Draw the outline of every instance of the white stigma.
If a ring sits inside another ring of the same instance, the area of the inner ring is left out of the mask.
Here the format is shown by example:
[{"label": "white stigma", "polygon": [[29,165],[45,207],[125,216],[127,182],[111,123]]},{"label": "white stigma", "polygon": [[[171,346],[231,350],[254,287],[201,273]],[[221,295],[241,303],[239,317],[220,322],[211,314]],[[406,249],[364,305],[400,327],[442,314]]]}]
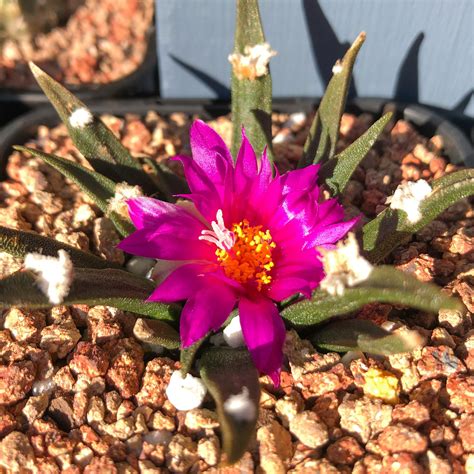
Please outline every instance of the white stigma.
[{"label": "white stigma", "polygon": [[239,421],[245,421],[250,422],[254,420],[256,416],[257,409],[255,403],[250,399],[249,395],[249,391],[247,387],[243,387],[242,392],[235,395],[231,395],[224,403],[224,411],[230,415],[234,418]]},{"label": "white stigma", "polygon": [[77,109],[72,112],[69,118],[69,122],[72,127],[77,128],[83,128],[87,125],[91,124],[93,121],[93,116],[89,110],[85,106]]},{"label": "white stigma", "polygon": [[390,208],[402,210],[406,212],[408,221],[412,223],[418,222],[422,216],[419,207],[424,199],[431,194],[432,189],[428,182],[422,179],[421,179],[416,182],[408,182],[399,185],[392,196],[388,197],[386,201],[390,206]]},{"label": "white stigma", "polygon": [[216,214],[216,221],[212,221],[211,226],[213,230],[203,230],[198,238],[200,240],[204,240],[216,245],[220,249],[226,251],[232,249],[235,243],[235,237],[234,233],[226,228],[224,222],[223,217],[223,213],[221,209],[219,209]]},{"label": "white stigma", "polygon": [[61,304],[66,296],[68,295],[73,278],[73,265],[67,252],[62,249],[58,251],[58,258],[43,255],[35,253],[31,253],[27,254],[24,263],[25,269],[35,271],[38,276],[36,283],[39,288],[48,298],[49,302],[56,305]]},{"label": "white stigma", "polygon": [[170,381],[166,390],[166,394],[171,404],[179,410],[190,410],[199,407],[203,401],[206,394],[207,390],[201,379],[188,374],[183,378],[180,371],[175,371],[171,376]]},{"label": "white stigma", "polygon": [[323,264],[326,276],[321,283],[321,288],[325,290],[332,295],[342,295],[346,287],[351,287],[366,280],[370,275],[374,267],[363,257],[359,254],[359,246],[353,233],[349,233],[346,242],[338,242],[336,250],[328,250],[320,249],[323,256]]}]

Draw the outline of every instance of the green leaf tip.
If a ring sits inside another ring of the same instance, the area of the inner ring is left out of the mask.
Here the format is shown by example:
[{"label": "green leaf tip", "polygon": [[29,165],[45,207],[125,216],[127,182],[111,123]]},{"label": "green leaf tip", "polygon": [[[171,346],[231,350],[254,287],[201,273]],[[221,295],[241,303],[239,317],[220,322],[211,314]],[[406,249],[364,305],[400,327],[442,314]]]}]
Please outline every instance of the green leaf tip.
[{"label": "green leaf tip", "polygon": [[221,427],[224,451],[227,456],[227,461],[232,464],[239,460],[246,450],[254,434],[258,413],[260,394],[260,389],[258,373],[254,366],[249,353],[246,349],[214,348],[202,352],[200,374],[209,391],[216,403],[218,416]]},{"label": "green leaf tip", "polygon": [[313,163],[324,162],[334,157],[338,137],[340,120],[345,108],[353,68],[357,55],[365,40],[366,36],[365,32],[361,32],[346,53],[342,60],[338,60],[333,68],[333,75],[327,87],[315,116],[308,135],[298,167],[303,167]]},{"label": "green leaf tip", "polygon": [[334,317],[349,314],[362,308],[365,304],[377,302],[395,304],[414,308],[419,310],[436,313],[441,309],[462,309],[464,305],[456,298],[447,296],[435,285],[420,281],[415,277],[389,266],[380,266],[374,268],[366,280],[353,287],[346,288],[342,295],[330,295],[326,291],[319,289],[314,292],[310,300],[304,300],[287,307],[281,313],[282,317],[291,325],[297,327],[307,327],[325,322]]},{"label": "green leaf tip", "polygon": [[338,352],[359,351],[372,354],[383,355],[389,355],[398,353],[411,352],[422,344],[422,337],[416,331],[408,330],[400,330],[392,332],[386,330],[367,320],[350,319],[332,322],[319,329],[308,338],[317,347],[326,350]]},{"label": "green leaf tip", "polygon": [[[241,126],[245,127],[247,137],[258,155],[267,145],[269,158],[273,160],[271,130],[272,94],[272,83],[270,70],[264,74],[251,80],[239,77],[234,64],[232,68],[231,95],[232,117],[233,126],[232,145],[232,154],[236,160],[241,141]],[[257,0],[237,0],[237,9],[234,48],[234,52],[229,58],[233,57],[237,60],[241,55],[245,55],[248,48],[257,45],[263,46],[265,41]]]}]

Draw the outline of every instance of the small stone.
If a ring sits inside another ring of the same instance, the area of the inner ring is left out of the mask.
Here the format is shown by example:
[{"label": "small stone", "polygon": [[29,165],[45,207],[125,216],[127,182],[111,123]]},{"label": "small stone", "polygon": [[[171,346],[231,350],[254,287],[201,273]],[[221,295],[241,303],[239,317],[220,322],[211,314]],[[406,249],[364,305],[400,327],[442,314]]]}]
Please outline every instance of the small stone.
[{"label": "small stone", "polygon": [[148,423],[149,428],[155,430],[161,430],[174,431],[176,426],[174,418],[169,416],[164,415],[161,411],[158,410],[152,414]]},{"label": "small stone", "polygon": [[96,345],[88,342],[79,342],[76,347],[69,365],[72,371],[76,373],[84,374],[91,378],[99,376],[103,376],[106,374],[109,364],[107,355],[103,349]]},{"label": "small stone", "polygon": [[450,398],[450,404],[454,409],[470,414],[474,414],[474,376],[456,375],[447,378],[446,388]]},{"label": "small stone", "polygon": [[291,433],[299,439],[302,443],[311,448],[319,448],[323,446],[328,442],[329,438],[327,427],[320,421],[316,413],[308,411],[304,411],[299,413],[290,421],[289,426]]},{"label": "small stone", "polygon": [[139,390],[140,382],[144,368],[143,355],[143,351],[134,339],[128,339],[121,339],[118,344],[114,344],[110,347],[111,353],[111,363],[106,376],[107,382],[113,386],[120,394],[124,398],[129,398],[136,394]]},{"label": "small stone", "polygon": [[452,334],[462,336],[466,334],[472,326],[471,317],[465,311],[459,310],[448,310],[442,309],[439,313],[438,319],[440,325],[448,330]]},{"label": "small stone", "polygon": [[163,357],[159,357],[148,362],[146,367],[142,382],[142,386],[136,397],[138,404],[143,405],[145,404],[153,408],[161,408],[167,398],[165,393],[170,381],[171,375],[176,369],[176,364],[173,360]]},{"label": "small stone", "polygon": [[220,454],[220,443],[218,437],[212,434],[211,436],[204,438],[199,439],[197,448],[197,452],[200,458],[204,460],[209,466],[215,466],[219,462]]},{"label": "small stone", "polygon": [[52,400],[48,408],[48,412],[51,417],[58,425],[63,431],[69,432],[74,426],[74,415],[72,402],[70,398],[63,397],[59,397]]},{"label": "small stone", "polygon": [[418,371],[424,379],[435,378],[441,376],[448,376],[457,373],[463,373],[467,371],[461,360],[456,357],[450,347],[444,346],[439,346],[437,347],[424,347],[421,352],[421,357],[417,364]]},{"label": "small stone", "polygon": [[42,417],[48,406],[49,400],[49,393],[45,392],[40,395],[32,397],[29,397],[26,404],[23,408],[22,412],[25,417],[30,425],[38,418]]},{"label": "small stone", "polygon": [[465,451],[468,452],[474,453],[474,416],[470,415],[461,420],[459,427],[459,437],[462,443],[462,445]]},{"label": "small stone", "polygon": [[9,329],[13,337],[17,341],[22,342],[37,343],[40,339],[40,334],[45,325],[45,314],[39,311],[25,311],[18,308],[10,308],[6,314],[4,322],[4,328]]},{"label": "small stone", "polygon": [[11,432],[14,431],[17,426],[17,422],[15,416],[5,407],[0,407],[0,438],[4,437]]},{"label": "small stone", "polygon": [[71,319],[70,319],[61,323],[47,326],[41,331],[40,347],[50,353],[55,355],[59,358],[64,358],[75,346],[82,336]]},{"label": "small stone", "polygon": [[452,469],[448,460],[443,459],[435,454],[432,450],[427,450],[426,456],[424,460],[424,464],[428,472],[432,473],[441,474],[452,474]]},{"label": "small stone", "polygon": [[188,437],[184,436],[181,434],[176,434],[172,439],[168,446],[168,451],[166,457],[167,466],[172,472],[183,473],[187,472],[190,468],[198,459],[196,444]]},{"label": "small stone", "polygon": [[20,361],[7,366],[0,366],[0,405],[7,405],[15,403],[23,399],[32,388],[36,371],[34,365],[31,361]]},{"label": "small stone", "polygon": [[399,400],[399,393],[400,391],[398,378],[392,373],[388,371],[380,369],[377,367],[371,367],[363,373],[362,377],[363,379],[362,388],[365,394],[366,395],[372,398],[378,398],[389,404],[396,404]]},{"label": "small stone", "polygon": [[35,456],[31,445],[27,436],[21,432],[15,431],[6,436],[0,443],[0,465],[10,472],[25,472],[25,470],[33,470],[34,466]]},{"label": "small stone", "polygon": [[104,306],[96,306],[89,309],[87,316],[87,324],[89,336],[92,342],[97,344],[101,344],[119,339],[122,335],[121,327],[119,323],[108,307]]},{"label": "small stone", "polygon": [[94,457],[88,465],[84,469],[83,474],[97,474],[101,473],[112,474],[118,474],[118,471],[113,460],[108,456],[102,456],[98,457]]},{"label": "small stone", "polygon": [[364,455],[364,449],[360,445],[355,438],[348,436],[344,436],[332,444],[327,449],[327,456],[329,460],[335,464],[352,465]]},{"label": "small stone", "polygon": [[447,346],[454,349],[456,345],[452,337],[446,329],[442,327],[437,327],[433,329],[431,336],[431,343],[435,346]]},{"label": "small stone", "polygon": [[381,400],[373,400],[366,397],[356,400],[345,399],[339,406],[338,411],[341,418],[339,426],[365,444],[373,436],[380,432],[390,424],[392,417],[392,406],[383,404]]},{"label": "small stone", "polygon": [[382,473],[393,474],[405,473],[408,474],[424,474],[424,471],[421,465],[415,460],[414,456],[408,453],[396,453],[389,456],[384,456],[382,463]]},{"label": "small stone", "polygon": [[303,411],[304,407],[304,402],[298,392],[295,391],[281,399],[277,400],[275,406],[275,410],[282,422],[285,427],[288,427],[290,422],[299,412]]},{"label": "small stone", "polygon": [[93,241],[100,255],[109,261],[120,264],[124,264],[124,254],[117,246],[121,240],[112,221],[105,217],[95,219],[93,227]]},{"label": "small stone", "polygon": [[377,442],[381,449],[387,452],[392,453],[406,452],[408,453],[419,454],[425,452],[428,444],[427,439],[413,428],[399,424],[389,426],[383,430],[378,437]]},{"label": "small stone", "polygon": [[195,431],[203,429],[208,429],[217,428],[219,424],[216,413],[210,410],[206,409],[201,409],[197,408],[186,412],[185,420],[184,423],[186,427],[192,431]]},{"label": "small stone", "polygon": [[396,406],[392,412],[392,418],[394,422],[399,422],[412,427],[417,428],[426,422],[430,420],[430,414],[428,408],[416,400],[414,400],[405,405],[400,405]]},{"label": "small stone", "polygon": [[76,381],[71,371],[67,365],[63,367],[59,368],[53,378],[54,383],[58,388],[64,392],[72,392]]}]

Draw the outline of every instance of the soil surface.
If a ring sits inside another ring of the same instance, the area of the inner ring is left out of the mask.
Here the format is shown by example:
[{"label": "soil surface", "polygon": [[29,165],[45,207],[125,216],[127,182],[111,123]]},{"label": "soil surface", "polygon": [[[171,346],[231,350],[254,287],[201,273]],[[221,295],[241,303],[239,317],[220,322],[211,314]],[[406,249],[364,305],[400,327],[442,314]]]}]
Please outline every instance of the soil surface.
[{"label": "soil surface", "polygon": [[70,85],[89,84],[104,84],[119,80],[135,71],[143,62],[148,44],[148,32],[152,26],[154,7],[154,0],[85,0],[83,4],[76,9],[64,26],[54,28],[50,32],[27,38],[12,38],[0,45],[0,86],[16,89],[27,89],[35,84],[27,63],[33,61],[57,80]]},{"label": "soil surface", "polygon": [[[256,438],[240,462],[232,467],[221,464],[220,431],[211,399],[201,407],[187,412],[176,411],[164,394],[171,374],[179,366],[177,353],[150,354],[132,334],[136,316],[106,307],[57,307],[50,311],[5,310],[0,322],[0,471],[91,473],[139,472],[308,473],[474,473],[474,405],[473,254],[474,209],[466,199],[451,207],[410,241],[394,251],[387,261],[427,282],[434,282],[462,299],[469,313],[445,312],[435,315],[384,304],[367,305],[356,315],[389,328],[399,326],[417,329],[424,339],[423,347],[410,353],[387,357],[371,357],[360,354],[320,353],[293,331],[288,331],[281,387],[275,390],[267,377],[261,377],[262,393]],[[59,174],[39,160],[15,151],[10,158],[7,181],[0,183],[0,222],[8,227],[35,231],[122,264],[125,255],[114,247],[120,239],[109,220],[82,193]],[[342,198],[349,217],[362,212],[368,220],[385,208],[385,201],[401,181],[436,178],[457,169],[444,157],[441,137],[422,138],[409,123],[399,120],[392,123],[356,171]],[[136,116],[102,118],[136,157],[145,154],[162,163],[176,153],[189,153],[188,133],[191,117],[175,113],[164,119],[152,111],[143,119]],[[273,115],[275,158],[281,171],[293,168],[301,153],[309,122],[305,114]],[[62,125],[52,129],[41,127],[28,145],[84,163]],[[344,148],[373,123],[372,115],[343,116],[338,150]],[[0,253],[0,277],[22,268],[22,261]],[[231,126],[228,116],[210,122],[229,143]],[[176,173],[183,173],[176,162],[169,164]]]}]

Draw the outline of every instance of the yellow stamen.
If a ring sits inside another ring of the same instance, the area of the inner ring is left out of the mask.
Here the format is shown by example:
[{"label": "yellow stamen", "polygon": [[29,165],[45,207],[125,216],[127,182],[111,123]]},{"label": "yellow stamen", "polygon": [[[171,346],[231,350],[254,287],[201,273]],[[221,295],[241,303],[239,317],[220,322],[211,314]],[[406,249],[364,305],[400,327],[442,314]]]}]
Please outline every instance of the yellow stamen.
[{"label": "yellow stamen", "polygon": [[235,243],[232,249],[228,250],[217,248],[216,255],[218,260],[224,269],[226,275],[231,278],[241,283],[246,283],[251,281],[255,281],[257,285],[257,289],[260,291],[263,285],[271,284],[272,278],[268,273],[274,266],[272,259],[272,251],[276,246],[269,231],[262,231],[262,226],[250,226],[248,220],[244,220],[237,224],[234,224],[232,230],[235,237]]}]

